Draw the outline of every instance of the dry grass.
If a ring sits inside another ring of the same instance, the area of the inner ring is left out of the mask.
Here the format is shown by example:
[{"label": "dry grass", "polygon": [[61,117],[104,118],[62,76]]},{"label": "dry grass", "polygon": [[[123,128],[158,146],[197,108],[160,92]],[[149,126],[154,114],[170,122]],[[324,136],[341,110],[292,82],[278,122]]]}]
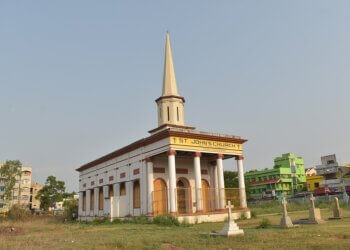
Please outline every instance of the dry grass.
[{"label": "dry grass", "polygon": [[[350,211],[344,211],[345,218],[339,221],[333,220],[321,225],[303,225],[298,228],[284,230],[274,227],[266,229],[256,229],[263,218],[238,221],[239,226],[245,230],[245,237],[229,238],[215,238],[200,234],[202,233],[221,229],[224,223],[207,223],[195,225],[188,227],[168,227],[149,224],[142,225],[138,224],[112,224],[106,225],[76,224],[64,224],[53,222],[48,219],[40,219],[24,222],[4,222],[0,224],[0,249],[203,249],[302,249],[350,249]],[[273,225],[278,225],[280,216],[267,216]],[[308,217],[304,212],[290,215],[294,219]],[[330,215],[329,211],[322,211],[323,217],[327,219]],[[14,228],[14,233],[9,232],[7,228]]]}]

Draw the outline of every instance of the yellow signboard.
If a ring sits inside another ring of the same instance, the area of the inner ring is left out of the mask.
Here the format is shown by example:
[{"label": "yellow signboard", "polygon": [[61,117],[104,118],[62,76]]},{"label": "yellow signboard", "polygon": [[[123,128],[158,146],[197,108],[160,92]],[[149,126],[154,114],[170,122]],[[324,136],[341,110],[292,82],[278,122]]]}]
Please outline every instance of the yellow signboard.
[{"label": "yellow signboard", "polygon": [[181,137],[176,137],[172,136],[171,138],[170,136],[170,145],[174,147],[175,148],[182,149],[186,149],[199,151],[203,151],[225,153],[241,153],[242,151],[242,144],[236,143],[218,141],[208,140],[197,139]]}]

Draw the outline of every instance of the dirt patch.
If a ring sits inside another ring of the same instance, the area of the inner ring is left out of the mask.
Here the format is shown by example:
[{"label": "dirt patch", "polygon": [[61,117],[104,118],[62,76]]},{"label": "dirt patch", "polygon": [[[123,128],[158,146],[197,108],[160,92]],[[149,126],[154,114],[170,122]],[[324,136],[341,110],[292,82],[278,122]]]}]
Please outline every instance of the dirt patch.
[{"label": "dirt patch", "polygon": [[10,236],[23,235],[24,233],[23,229],[18,227],[15,227],[8,226],[4,227],[0,227],[0,235],[5,236]]},{"label": "dirt patch", "polygon": [[183,248],[176,247],[176,246],[170,243],[163,243],[162,245],[162,249],[167,250],[183,250]]},{"label": "dirt patch", "polygon": [[348,235],[338,235],[336,236],[332,236],[327,239],[332,240],[339,240],[346,239],[350,239],[350,236]]}]

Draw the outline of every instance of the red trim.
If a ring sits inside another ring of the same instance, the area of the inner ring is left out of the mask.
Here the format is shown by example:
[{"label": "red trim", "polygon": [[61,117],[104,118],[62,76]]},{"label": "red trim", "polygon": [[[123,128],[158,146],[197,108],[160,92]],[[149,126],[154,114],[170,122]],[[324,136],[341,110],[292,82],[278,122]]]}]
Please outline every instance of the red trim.
[{"label": "red trim", "polygon": [[152,162],[152,158],[149,157],[145,159],[146,163],[151,162]]},{"label": "red trim", "polygon": [[168,153],[169,157],[171,155],[176,155],[176,151],[174,150],[169,150]]},{"label": "red trim", "polygon": [[201,157],[202,155],[202,153],[200,152],[195,152],[194,155],[194,157]]},{"label": "red trim", "polygon": [[238,160],[244,160],[244,159],[243,155],[239,155],[235,157],[237,161]]},{"label": "red trim", "polygon": [[252,182],[251,185],[254,186],[268,184],[278,183],[280,180],[279,178],[275,179],[265,180],[262,181]]}]

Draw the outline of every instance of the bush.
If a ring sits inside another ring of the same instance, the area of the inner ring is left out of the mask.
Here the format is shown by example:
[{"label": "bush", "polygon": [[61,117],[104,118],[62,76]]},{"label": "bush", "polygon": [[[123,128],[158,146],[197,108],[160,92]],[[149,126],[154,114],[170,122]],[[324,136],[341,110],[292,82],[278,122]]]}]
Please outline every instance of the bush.
[{"label": "bush", "polygon": [[256,218],[257,216],[256,212],[255,211],[251,211],[251,218]]},{"label": "bush", "polygon": [[154,224],[166,226],[180,226],[180,221],[179,223],[178,219],[173,216],[169,215],[159,215],[155,217],[154,216],[153,222]]},{"label": "bush", "polygon": [[63,202],[64,211],[64,216],[65,220],[71,221],[76,219],[78,215],[78,201],[74,199],[68,199]]},{"label": "bush", "polygon": [[269,219],[267,218],[263,218],[261,222],[260,223],[257,228],[260,229],[258,228],[264,229],[269,228],[271,227],[271,223]]},{"label": "bush", "polygon": [[31,217],[31,212],[29,210],[22,207],[18,205],[13,205],[6,214],[6,216],[8,219],[17,221],[18,220],[23,220],[27,219]]}]

